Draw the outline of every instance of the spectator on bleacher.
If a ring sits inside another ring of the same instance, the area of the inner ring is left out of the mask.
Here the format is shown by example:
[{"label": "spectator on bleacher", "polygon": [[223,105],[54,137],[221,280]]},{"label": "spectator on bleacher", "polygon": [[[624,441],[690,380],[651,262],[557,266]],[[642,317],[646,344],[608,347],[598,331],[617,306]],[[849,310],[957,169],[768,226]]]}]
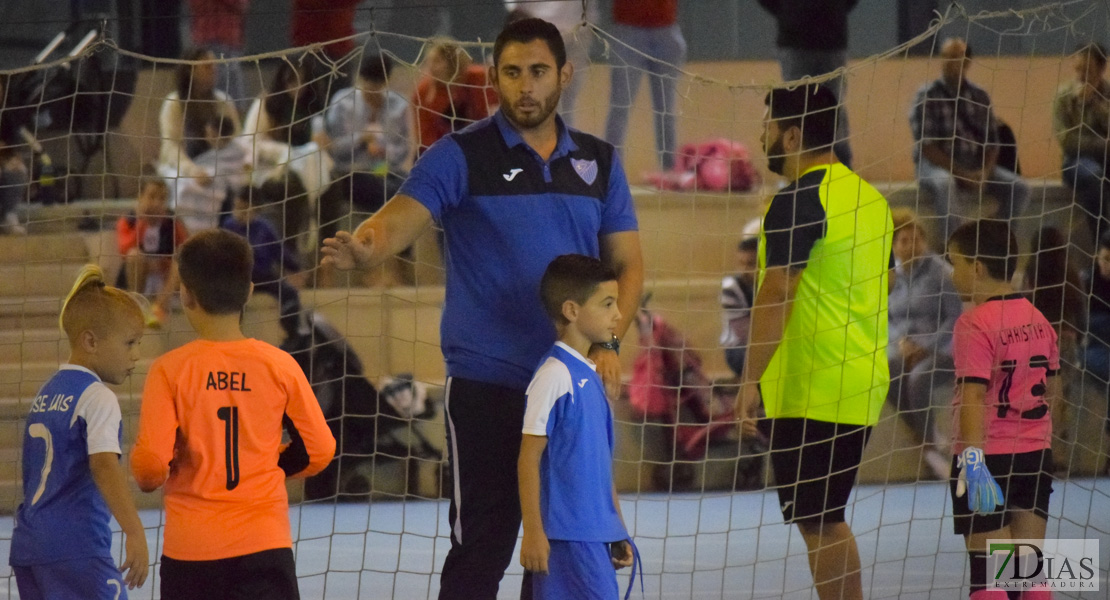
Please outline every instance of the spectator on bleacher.
[{"label": "spectator on bleacher", "polygon": [[247,101],[242,63],[234,59],[242,57],[244,45],[244,20],[250,0],[189,0],[191,40],[193,47],[202,47],[210,49],[215,57],[219,59],[216,69],[216,87],[225,92],[240,111],[245,110]]},{"label": "spectator on bleacher", "polygon": [[[524,19],[507,25],[493,45],[493,81],[501,109],[491,117],[443,139],[419,158],[400,192],[353,233],[342,231],[324,242],[324,261],[342,269],[371,269],[409,245],[434,222],[446,230],[446,287],[441,334],[448,375],[447,411],[454,482],[450,511],[451,548],[443,565],[439,599],[493,600],[516,543],[521,518],[516,472],[527,384],[555,334],[538,300],[539,281],[548,263],[557,256],[573,252],[601,258],[617,272],[622,319],[613,342],[594,346],[589,354],[613,400],[620,389],[619,341],[636,313],[641,296],[643,269],[634,205],[619,158],[611,144],[566,127],[556,112],[561,89],[571,77],[561,36],[555,26],[538,19]],[[529,573],[523,585],[532,587]]]},{"label": "spectator on bleacher", "polygon": [[1110,144],[1110,82],[1104,78],[1107,62],[1107,52],[1098,44],[1087,44],[1075,54],[1076,79],[1065,84],[1057,92],[1053,109],[1053,130],[1063,152],[1063,183],[1074,190],[1075,201],[1081,206],[1095,240],[1100,239],[1101,233],[1110,229],[1107,225],[1110,215],[1110,185],[1105,175]]},{"label": "spectator on bleacher", "polygon": [[250,154],[240,138],[235,138],[231,123],[225,119],[217,119],[208,123],[204,128],[207,150],[196,157],[192,163],[205,177],[176,180],[176,213],[191,234],[218,227],[221,214],[227,212],[231,191],[245,185],[250,178],[249,171],[251,167]]},{"label": "spectator on bleacher", "polygon": [[199,48],[184,53],[183,60],[195,62],[179,64],[176,71],[176,88],[164,99],[159,118],[161,145],[159,160],[159,174],[171,178],[190,178],[205,182],[210,176],[206,170],[195,164],[193,159],[209,149],[209,139],[204,130],[209,123],[227,120],[236,132],[239,128],[239,117],[234,105],[225,92],[217,88],[215,56],[209,49]]},{"label": "spectator on bleacher", "polygon": [[254,292],[269,295],[277,300],[279,309],[279,322],[286,336],[280,347],[289,350],[297,347],[308,330],[301,317],[301,304],[298,291],[292,282],[300,280],[293,276],[302,269],[295,253],[288,247],[270,222],[260,216],[252,204],[253,189],[241,188],[233,192],[234,197],[231,212],[223,218],[220,226],[247,239],[253,251],[253,264],[251,277]]},{"label": "spectator on bleacher", "polygon": [[116,226],[118,251],[123,258],[123,268],[120,275],[120,287],[153,298],[150,313],[146,318],[147,325],[156,328],[161,326],[169,313],[171,300],[178,287],[179,283],[173,261],[178,248],[188,236],[185,226],[168,207],[169,188],[162,178],[144,178],[139,185],[140,190],[135,210],[118,220]]},{"label": "spectator on bleacher", "polygon": [[567,62],[572,65],[574,72],[568,85],[564,88],[560,102],[559,113],[568,126],[573,126],[574,122],[576,102],[583,83],[586,81],[587,69],[590,65],[590,50],[596,35],[587,27],[581,27],[584,18],[588,23],[597,23],[599,18],[598,2],[579,3],[560,0],[504,0],[504,5],[510,12],[510,19],[533,17],[542,19],[555,25],[562,34],[567,53]]},{"label": "spectator on bleacher", "polygon": [[943,258],[930,250],[928,237],[917,215],[909,208],[892,209],[892,220],[894,225],[893,252],[895,260],[895,275],[888,302],[888,335],[890,342],[887,349],[891,383],[886,400],[915,435],[915,441],[923,447],[922,458],[936,479],[945,480],[949,477],[951,459],[933,415],[932,391],[952,384],[954,367],[951,346],[953,328],[962,311],[962,304],[952,281],[952,269]]},{"label": "spectator on bleacher", "polygon": [[614,0],[612,13],[613,21],[613,34],[619,41],[610,45],[613,58],[610,79],[610,106],[606,123],[606,139],[620,150],[624,149],[630,111],[644,74],[648,77],[652,104],[657,158],[662,171],[672,171],[676,161],[675,150],[677,143],[675,120],[677,112],[676,89],[679,70],[686,62],[687,46],[677,20],[678,0]]},{"label": "spectator on bleacher", "polygon": [[[1088,312],[1088,326],[1083,355],[1083,365],[1086,373],[1095,379],[1107,395],[1107,414],[1104,431],[1110,438],[1110,230],[1099,237],[1094,265],[1082,272],[1082,290],[1087,294],[1085,299]],[[1110,459],[1102,469],[1102,474],[1110,474]]]},{"label": "spectator on bleacher", "polygon": [[990,98],[986,91],[966,79],[971,60],[971,50],[961,38],[948,38],[941,47],[942,76],[919,90],[909,112],[910,124],[916,146],[914,152],[918,186],[921,191],[932,197],[941,241],[946,241],[951,233],[965,218],[953,203],[959,202],[960,191],[970,195],[972,203],[979,204],[984,193],[992,197],[999,203],[996,218],[1011,219],[1021,215],[1029,205],[1030,187],[1016,174],[997,165],[999,150],[998,122],[994,115]]},{"label": "spectator on bleacher", "polygon": [[413,104],[416,114],[417,153],[418,157],[439,139],[493,114],[498,108],[497,92],[489,85],[486,66],[474,63],[467,51],[457,42],[448,38],[441,38],[432,42],[422,65],[423,75],[419,81],[413,96]]},{"label": "spectator on bleacher", "polygon": [[334,172],[336,178],[351,173],[368,173],[383,177],[388,173],[402,177],[407,173],[411,150],[411,117],[408,100],[388,86],[394,62],[388,55],[374,54],[363,57],[353,86],[339,90],[332,96],[326,112],[325,127],[328,151],[335,163]]},{"label": "spectator on bleacher", "polygon": [[297,57],[288,57],[280,62],[269,87],[264,94],[253,102],[244,120],[242,138],[251,151],[256,183],[280,175],[283,171],[295,173],[309,194],[309,201],[313,203],[331,180],[332,161],[314,138],[314,133],[323,131],[323,117],[327,104],[327,78],[317,57],[311,54],[303,54]]},{"label": "spectator on bleacher", "polygon": [[723,277],[719,298],[722,310],[723,327],[719,342],[724,350],[725,359],[729,367],[737,377],[741,377],[748,343],[752,305],[754,297],[755,276],[758,266],[758,237],[746,237],[738,244],[736,256],[736,273]]},{"label": "spectator on bleacher", "polygon": [[[412,145],[411,131],[412,117],[407,98],[389,88],[389,79],[394,63],[388,55],[374,54],[363,58],[353,86],[339,91],[332,98],[326,114],[326,146],[334,161],[333,182],[320,198],[320,239],[332,237],[338,229],[348,230],[379,209],[396,192],[408,170]],[[321,272],[326,281],[331,273]]]},{"label": "spectator on bleacher", "polygon": [[[848,14],[859,0],[759,0],[760,5],[775,18],[778,31],[776,41],[781,74],[784,81],[793,81],[827,74],[845,66],[847,62],[848,31]],[[837,141],[834,145],[834,151],[841,162],[851,168],[852,157],[849,140],[847,113],[843,104],[846,91],[846,80],[842,75],[823,82],[837,97],[841,103],[837,113]]]}]

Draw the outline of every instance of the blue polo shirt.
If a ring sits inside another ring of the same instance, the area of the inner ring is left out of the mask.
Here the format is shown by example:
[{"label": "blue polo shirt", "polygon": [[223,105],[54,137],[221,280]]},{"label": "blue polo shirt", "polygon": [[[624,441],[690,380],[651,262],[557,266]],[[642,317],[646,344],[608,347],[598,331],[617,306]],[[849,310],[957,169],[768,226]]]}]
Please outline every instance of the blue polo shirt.
[{"label": "blue polo shirt", "polygon": [[446,296],[441,325],[441,344],[449,375],[524,390],[538,361],[555,341],[555,331],[539,300],[539,282],[548,264],[557,256],[570,253],[599,257],[599,236],[638,229],[628,182],[613,146],[593,136],[568,128],[557,116],[558,142],[550,158],[545,162],[522,138],[500,112],[440,140],[423,154],[399,192],[424,204],[445,235]]},{"label": "blue polo shirt", "polygon": [[562,342],[557,342],[545,356],[527,390],[527,405],[522,433],[548,437],[540,466],[540,495],[541,515],[545,533],[549,539],[588,542],[612,542],[627,539],[628,535],[614,506],[612,466],[614,441],[612,413],[600,378],[593,363]]}]

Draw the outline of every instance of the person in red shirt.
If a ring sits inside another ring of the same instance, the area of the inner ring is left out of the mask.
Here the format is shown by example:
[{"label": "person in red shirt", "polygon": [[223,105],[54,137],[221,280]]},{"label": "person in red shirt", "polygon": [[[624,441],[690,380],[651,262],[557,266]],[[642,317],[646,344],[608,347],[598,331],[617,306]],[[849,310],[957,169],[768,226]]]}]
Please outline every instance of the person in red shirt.
[{"label": "person in red shirt", "polygon": [[178,282],[176,272],[173,266],[173,256],[188,236],[185,226],[175,218],[168,206],[169,189],[166,183],[161,178],[151,178],[140,181],[140,192],[135,211],[119,219],[116,226],[118,250],[125,262],[120,277],[119,286],[134,292],[145,294],[150,287],[155,290],[150,314],[147,319],[147,326],[159,327],[167,316],[172,295],[176,290]]},{"label": "person in red shirt", "polygon": [[[188,0],[191,20],[190,31],[193,48],[209,48],[218,59],[236,59],[243,56],[244,42],[244,22],[250,0]],[[248,100],[245,89],[245,78],[241,61],[234,60],[226,62],[219,62],[216,66],[216,87],[224,91],[240,111],[244,111]]]},{"label": "person in red shirt", "polygon": [[[186,241],[178,255],[183,310],[199,338],[160,357],[151,366],[145,384],[137,438],[131,455],[131,470],[140,489],[149,493],[164,485],[165,524],[160,576],[162,598],[184,599],[263,598],[270,600],[299,599],[292,544],[286,477],[307,477],[323,470],[332,460],[337,445],[306,377],[293,357],[271,345],[242,335],[239,318],[251,292],[252,250],[246,239],[226,230],[205,230]],[[290,444],[283,444],[283,434],[289,434]]]},{"label": "person in red shirt", "polygon": [[331,42],[324,46],[324,52],[331,59],[336,61],[351,53],[355,47],[354,41],[350,38],[355,35],[353,24],[356,9],[361,0],[294,0],[292,8],[291,34],[293,45],[299,47],[324,42]]},{"label": "person in red shirt", "polygon": [[464,128],[469,124],[492,115],[498,108],[497,92],[489,85],[486,66],[474,63],[466,50],[454,40],[444,38],[433,42],[423,63],[424,75],[418,83],[413,99],[416,115],[416,131],[419,142],[417,150],[418,156],[442,137]]},{"label": "person in red shirt", "polygon": [[654,115],[655,145],[662,171],[671,171],[675,163],[675,150],[677,143],[675,119],[677,113],[676,94],[676,82],[686,58],[686,43],[677,22],[677,0],[613,0],[613,34],[620,41],[612,45],[614,60],[611,70],[610,105],[606,126],[606,140],[620,149],[624,147],[630,109],[639,89],[643,73],[648,73]]}]

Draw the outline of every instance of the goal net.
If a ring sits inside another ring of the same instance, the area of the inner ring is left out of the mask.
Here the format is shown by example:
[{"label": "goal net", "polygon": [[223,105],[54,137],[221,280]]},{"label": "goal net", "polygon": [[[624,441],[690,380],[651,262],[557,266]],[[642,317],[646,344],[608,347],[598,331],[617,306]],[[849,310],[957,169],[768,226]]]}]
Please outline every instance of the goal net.
[{"label": "goal net", "polygon": [[[242,318],[245,333],[290,350],[306,373],[338,441],[337,459],[321,476],[288,483],[299,584],[303,598],[435,598],[451,537],[447,503],[454,489],[445,445],[440,317],[444,301],[443,232],[432,227],[399,256],[365,274],[319,267],[321,240],[356,227],[397,191],[418,154],[436,139],[498,109],[483,73],[493,54],[489,41],[424,38],[372,29],[349,40],[356,49],[337,59],[322,44],[239,58],[201,52],[178,59],[157,59],[124,51],[103,35],[76,33],[27,67],[0,74],[0,220],[0,474],[0,556],[7,557],[15,509],[22,502],[21,445],[31,399],[69,353],[56,322],[62,300],[81,264],[98,262],[120,285],[148,296],[151,312],[138,369],[117,391],[123,413],[125,455],[135,439],[145,374],[152,360],[194,338],[172,286],[173,233],[162,226],[166,208],[191,232],[222,225],[252,235],[265,223],[277,239],[255,248],[273,267],[255,275],[255,292]],[[618,141],[637,213],[645,270],[645,302],[622,344],[623,394],[612,402],[616,440],[614,475],[626,524],[643,558],[643,587],[646,598],[816,598],[804,540],[795,527],[784,525],[765,444],[738,437],[731,412],[739,380],[726,350],[747,334],[741,322],[752,299],[737,247],[754,236],[770,199],[788,182],[768,170],[763,146],[765,95],[783,79],[774,60],[692,61],[628,44],[619,27],[602,26],[592,7],[564,33],[576,73],[560,111],[576,129]],[[1110,248],[1099,248],[1087,197],[1102,202],[1101,160],[1074,165],[1074,139],[1106,134],[1110,87],[1093,92],[1090,113],[1062,114],[1057,90],[1078,80],[1084,45],[1102,40],[1110,20],[1105,2],[1078,0],[981,14],[952,4],[914,39],[807,81],[830,83],[842,97],[853,170],[879,190],[922,243],[895,251],[897,277],[914,281],[910,265],[942,264],[948,225],[1020,206],[1011,222],[1021,253],[1014,286],[1029,293],[1058,331],[1065,410],[1055,414],[1053,483],[1046,538],[1110,539],[1108,380],[1110,365]],[[890,300],[892,391],[865,449],[846,515],[859,549],[865,598],[959,598],[968,595],[968,560],[962,537],[953,533],[948,485],[953,371],[947,339],[952,317],[967,308],[945,290],[905,285]],[[918,137],[940,148],[954,164],[969,141],[957,114],[956,136],[931,137],[916,106],[918,93],[949,69],[948,38],[964,38],[972,49],[963,74],[991,98],[991,114],[1012,136],[988,134],[999,164],[1020,172],[1020,183],[918,185]],[[138,493],[153,564],[159,559],[164,521],[160,496]],[[1104,548],[1094,576],[1102,591],[1063,590],[1058,598],[1105,598],[1110,548]],[[517,598],[522,577],[516,551],[498,597]],[[19,597],[11,569],[2,566],[0,598]],[[159,598],[156,563],[151,578],[132,598]],[[938,212],[937,189],[952,197]],[[123,556],[115,523],[114,556]],[[710,9],[686,2],[679,12]]]}]

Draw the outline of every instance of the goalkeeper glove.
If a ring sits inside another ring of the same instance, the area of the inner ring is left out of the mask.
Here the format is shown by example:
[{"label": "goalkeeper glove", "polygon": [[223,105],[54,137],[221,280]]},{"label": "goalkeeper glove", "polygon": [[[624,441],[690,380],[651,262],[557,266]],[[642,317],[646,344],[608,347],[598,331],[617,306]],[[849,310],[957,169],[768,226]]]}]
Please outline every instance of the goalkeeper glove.
[{"label": "goalkeeper glove", "polygon": [[956,497],[962,497],[969,492],[968,503],[970,509],[976,513],[990,513],[995,511],[995,507],[1003,504],[1003,495],[1001,489],[985,464],[983,451],[979,448],[967,446],[959,456],[958,464],[959,472],[957,484]]}]

